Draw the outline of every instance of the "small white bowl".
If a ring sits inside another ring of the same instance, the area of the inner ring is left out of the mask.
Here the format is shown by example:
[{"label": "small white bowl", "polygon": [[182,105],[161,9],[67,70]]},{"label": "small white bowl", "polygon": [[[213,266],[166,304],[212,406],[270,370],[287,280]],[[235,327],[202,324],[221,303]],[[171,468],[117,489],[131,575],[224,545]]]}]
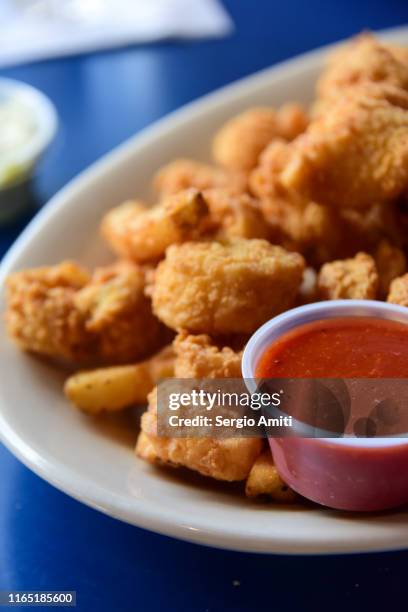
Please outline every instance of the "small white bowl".
[{"label": "small white bowl", "polygon": [[22,82],[10,79],[0,78],[0,104],[7,100],[15,98],[21,106],[31,114],[36,128],[25,144],[19,147],[13,155],[10,165],[18,168],[15,179],[0,186],[0,222],[5,222],[18,215],[25,207],[29,198],[31,180],[37,163],[55,136],[58,124],[58,118],[56,110],[53,104],[43,93],[31,86]]}]

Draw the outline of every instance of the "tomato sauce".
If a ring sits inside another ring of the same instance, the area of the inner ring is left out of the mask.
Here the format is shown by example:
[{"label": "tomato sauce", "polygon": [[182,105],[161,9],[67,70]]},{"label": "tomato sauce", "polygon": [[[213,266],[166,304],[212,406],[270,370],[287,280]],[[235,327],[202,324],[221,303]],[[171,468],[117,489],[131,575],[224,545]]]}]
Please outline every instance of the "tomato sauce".
[{"label": "tomato sauce", "polygon": [[344,317],[313,322],[301,326],[283,335],[268,348],[260,359],[256,369],[256,378],[408,378],[408,325],[399,322],[375,318],[361,317]]},{"label": "tomato sauce", "polygon": [[[356,384],[360,392],[353,395],[353,387],[348,387],[351,399],[351,410],[346,433],[355,432],[355,424],[380,415],[378,401],[386,394],[399,409],[399,432],[408,431],[408,393],[397,385],[405,384],[408,377],[408,324],[377,318],[351,316],[342,318],[326,319],[299,326],[277,339],[262,355],[255,369],[256,378],[303,379],[341,379],[346,383]],[[321,504],[340,509],[363,511],[373,511],[408,503],[408,442],[407,438],[369,440],[356,437],[352,441],[327,438],[303,438],[296,435],[282,438],[269,437],[269,441],[278,471],[287,484],[306,497]],[[298,395],[300,407],[307,404],[307,394],[303,393],[301,385],[307,388],[306,381],[298,381],[300,391]],[[366,389],[360,383],[367,378],[372,380]],[[390,413],[386,413],[385,426],[387,431]],[[392,379],[386,389],[387,379]]]}]

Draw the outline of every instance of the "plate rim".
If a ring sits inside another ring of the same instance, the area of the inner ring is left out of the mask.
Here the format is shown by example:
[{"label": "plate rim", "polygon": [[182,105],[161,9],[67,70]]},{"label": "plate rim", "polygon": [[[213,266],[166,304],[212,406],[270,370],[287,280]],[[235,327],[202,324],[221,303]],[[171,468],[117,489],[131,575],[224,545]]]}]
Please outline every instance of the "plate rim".
[{"label": "plate rim", "polygon": [[[299,554],[328,554],[373,552],[399,550],[408,547],[408,534],[405,542],[401,540],[401,535],[383,534],[375,540],[367,536],[363,542],[341,541],[333,537],[322,542],[316,539],[288,540],[287,536],[280,538],[275,535],[273,540],[243,533],[238,536],[215,525],[208,529],[193,526],[190,516],[186,524],[181,518],[180,512],[177,520],[154,507],[152,503],[143,506],[135,504],[130,513],[121,497],[110,492],[108,501],[102,487],[84,477],[78,478],[78,473],[61,463],[51,461],[46,455],[41,456],[5,421],[0,407],[0,439],[8,450],[28,468],[53,486],[77,500],[112,517],[142,528],[198,544],[244,552]],[[266,84],[270,78],[279,79],[280,75],[286,78],[303,72],[320,60],[327,52],[342,42],[326,45],[284,61],[233,82],[193,101],[172,112],[139,132],[86,168],[76,177],[71,180],[49,200],[19,236],[3,259],[0,266],[0,287],[3,292],[4,282],[20,253],[31,240],[32,236],[63,208],[88,184],[98,181],[107,168],[111,170],[119,166],[132,152],[143,147],[160,134],[177,130],[179,125],[203,111],[228,103],[240,92]],[[381,37],[392,41],[408,37],[408,27],[402,26],[376,32]]]}]

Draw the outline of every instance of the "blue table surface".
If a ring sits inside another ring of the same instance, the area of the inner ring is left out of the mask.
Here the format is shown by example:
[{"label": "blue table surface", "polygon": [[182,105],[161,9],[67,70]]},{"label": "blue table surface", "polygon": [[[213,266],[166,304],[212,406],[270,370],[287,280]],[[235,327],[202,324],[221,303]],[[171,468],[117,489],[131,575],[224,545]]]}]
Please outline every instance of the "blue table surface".
[{"label": "blue table surface", "polygon": [[[393,603],[403,610],[405,595],[407,552],[346,556],[313,557],[241,554],[201,547],[161,536],[121,523],[79,504],[36,477],[0,446],[0,589],[77,590],[78,610],[94,611],[161,610],[182,611],[253,610],[344,610],[380,609]],[[235,34],[222,40],[164,43],[131,47],[102,53],[33,64],[0,71],[1,75],[23,80],[43,90],[54,102],[60,115],[61,129],[41,167],[36,182],[37,206],[41,205],[81,170],[130,136],[170,111],[220,86],[294,55],[348,36],[365,28],[377,29],[405,24],[408,16],[407,0],[361,0],[354,2],[343,0],[224,0],[236,24]],[[0,252],[4,253],[30,218],[28,214],[24,219],[0,231]]]}]

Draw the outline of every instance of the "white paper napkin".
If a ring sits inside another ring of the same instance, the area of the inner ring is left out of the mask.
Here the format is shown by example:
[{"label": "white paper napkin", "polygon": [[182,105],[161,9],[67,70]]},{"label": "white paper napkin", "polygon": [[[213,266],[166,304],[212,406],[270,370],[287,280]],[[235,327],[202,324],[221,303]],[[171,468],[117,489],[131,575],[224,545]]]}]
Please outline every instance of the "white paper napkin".
[{"label": "white paper napkin", "polygon": [[233,28],[233,24],[228,14],[218,0],[0,0],[0,67],[43,59],[116,47],[137,43],[154,41],[171,38],[181,38],[188,39],[206,37],[221,37],[229,33]]}]

